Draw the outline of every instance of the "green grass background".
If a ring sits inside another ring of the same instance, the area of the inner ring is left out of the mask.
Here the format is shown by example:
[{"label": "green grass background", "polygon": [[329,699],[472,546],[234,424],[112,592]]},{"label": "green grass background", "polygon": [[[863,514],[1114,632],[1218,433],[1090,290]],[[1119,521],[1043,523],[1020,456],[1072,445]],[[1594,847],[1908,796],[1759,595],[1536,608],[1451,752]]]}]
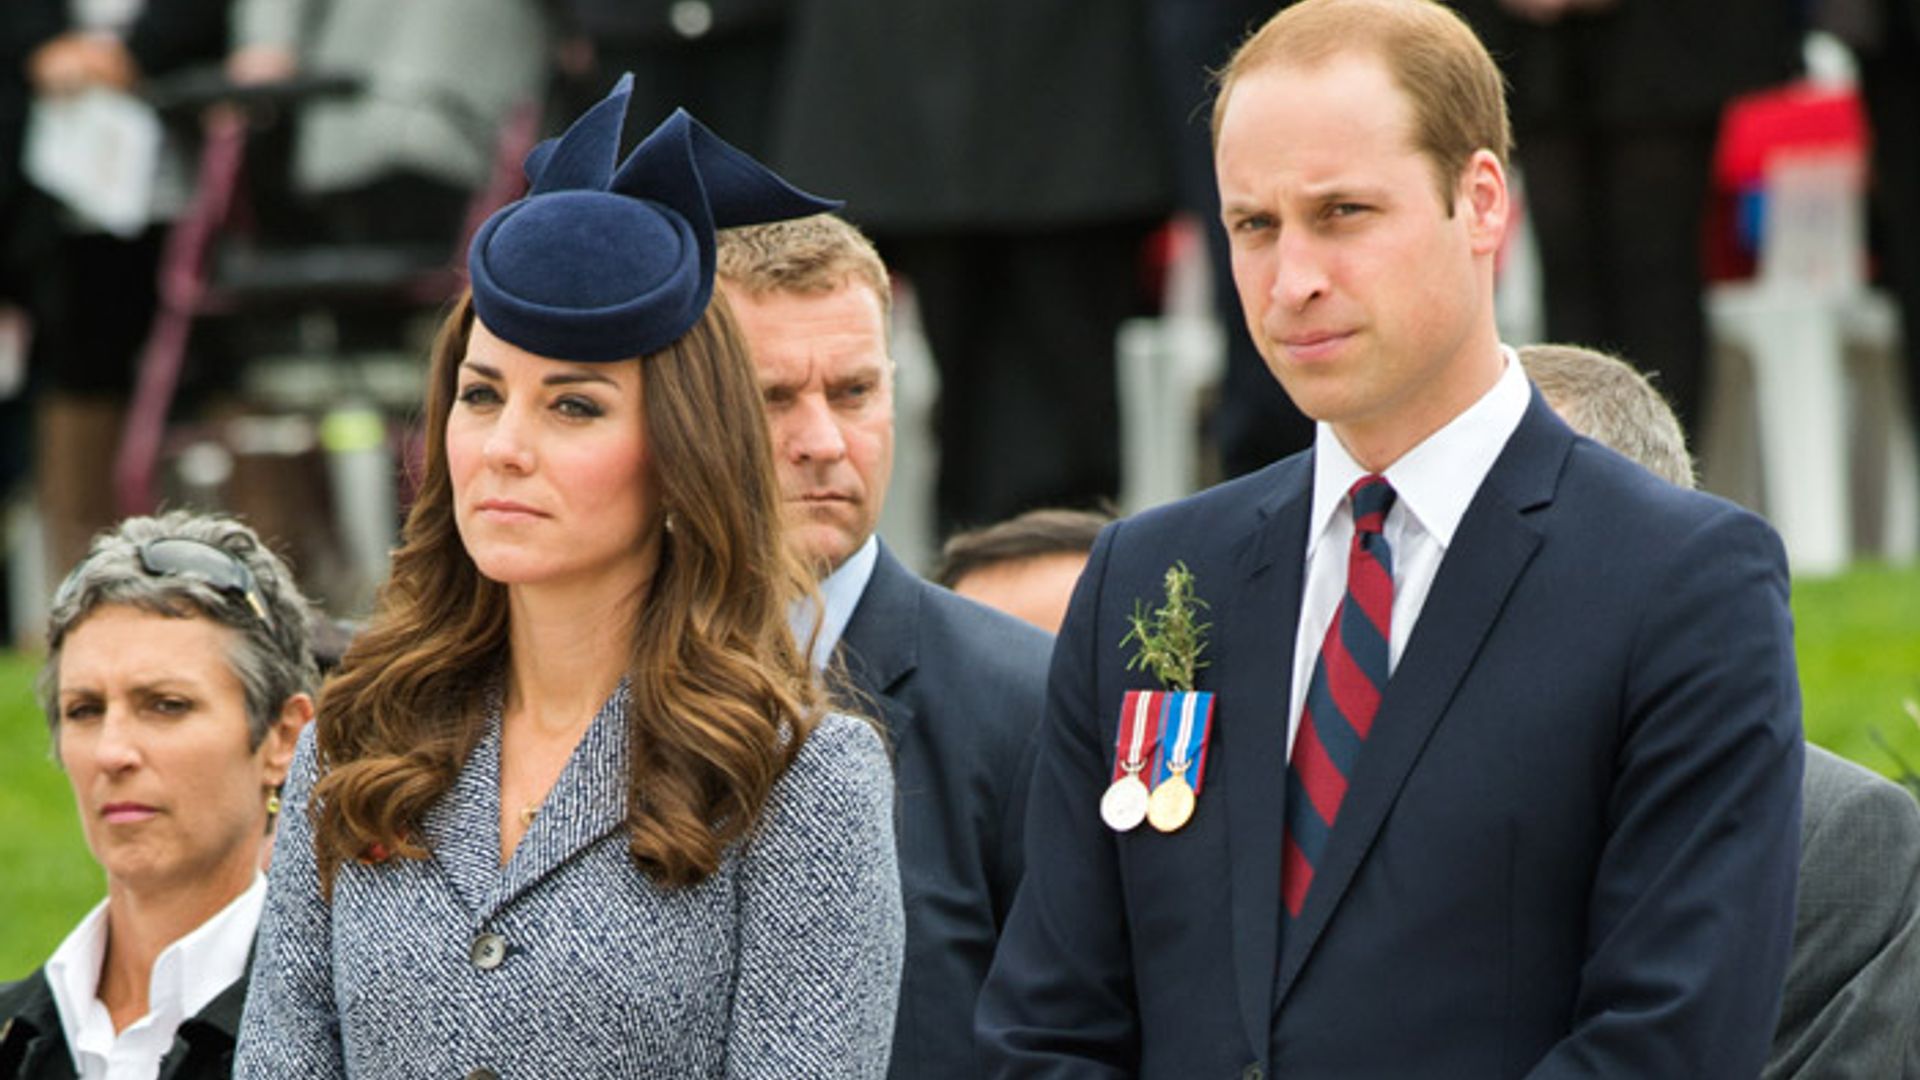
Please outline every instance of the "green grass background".
[{"label": "green grass background", "polygon": [[[1806,729],[1811,740],[1893,777],[1902,774],[1902,763],[1920,769],[1920,725],[1906,716],[1902,702],[1920,698],[1920,568],[1896,569],[1863,567],[1836,578],[1796,582],[1794,604]],[[20,977],[38,966],[83,913],[103,895],[103,877],[85,849],[65,779],[50,757],[44,722],[31,697],[36,658],[0,652],[0,981]]]}]

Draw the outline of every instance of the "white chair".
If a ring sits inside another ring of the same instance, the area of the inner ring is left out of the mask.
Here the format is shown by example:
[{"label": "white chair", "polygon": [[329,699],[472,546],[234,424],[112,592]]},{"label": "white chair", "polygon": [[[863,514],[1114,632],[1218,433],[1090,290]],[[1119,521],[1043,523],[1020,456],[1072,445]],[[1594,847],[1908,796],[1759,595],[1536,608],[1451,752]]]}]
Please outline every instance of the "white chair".
[{"label": "white chair", "polygon": [[[1781,155],[1766,168],[1766,215],[1758,278],[1710,287],[1705,302],[1716,349],[1715,444],[1708,454],[1710,486],[1738,495],[1742,486],[1781,532],[1795,573],[1813,575],[1840,572],[1859,549],[1906,561],[1920,548],[1920,477],[1916,476],[1914,433],[1901,387],[1898,316],[1888,298],[1864,284],[1863,164],[1857,154],[1828,151]],[[1878,536],[1864,536],[1863,519],[1872,519]]]}]

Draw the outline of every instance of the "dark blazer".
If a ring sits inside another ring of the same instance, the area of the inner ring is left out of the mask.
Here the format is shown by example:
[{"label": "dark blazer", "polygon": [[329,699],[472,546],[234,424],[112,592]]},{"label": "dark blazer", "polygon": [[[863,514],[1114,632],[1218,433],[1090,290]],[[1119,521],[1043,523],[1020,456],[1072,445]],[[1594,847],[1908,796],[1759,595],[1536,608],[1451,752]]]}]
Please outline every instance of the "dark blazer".
[{"label": "dark blazer", "polygon": [[[990,1075],[1072,1077],[1754,1077],[1767,1052],[1791,935],[1802,749],[1784,554],[1775,534],[1755,516],[1714,497],[1678,490],[1564,427],[1537,395],[1460,523],[1386,693],[1300,918],[1283,935],[1279,897],[1290,679],[1311,498],[1311,453],[1110,527],[1095,546],[1057,645],[1028,818],[1029,871],[982,998],[978,1022]],[[1190,566],[1213,625],[1199,688],[1218,695],[1203,789],[1192,821],[1177,833],[1111,833],[1098,819],[1124,690],[1152,686],[1120,645],[1136,600],[1159,601],[1164,571],[1177,558]]]},{"label": "dark blazer", "polygon": [[1616,126],[1680,121],[1713,123],[1726,101],[1734,95],[1787,80],[1797,72],[1803,27],[1797,4],[1769,0],[1737,4],[1721,0],[1617,0],[1615,7],[1597,14],[1571,16],[1546,27],[1510,14],[1498,0],[1452,0],[1451,5],[1469,20],[1509,78],[1514,121],[1523,131],[1537,124],[1583,119]]},{"label": "dark blazer", "polygon": [[847,199],[849,215],[865,228],[885,235],[972,229],[1032,230],[1096,224],[1165,213],[1171,198],[1169,151],[1160,128],[1141,0],[890,0],[808,0],[793,7],[786,68],[776,106],[774,164],[800,186]]},{"label": "dark blazer", "polygon": [[1907,790],[1811,744],[1807,749],[1796,930],[1780,1018],[1764,1080],[1860,1080],[1920,1076],[1920,807]]},{"label": "dark blazer", "polygon": [[849,674],[865,702],[849,703],[883,720],[895,757],[900,868],[906,913],[906,956],[889,1076],[897,1080],[945,1077],[973,1079],[979,1075],[970,1033],[973,1010],[1022,872],[1021,828],[1052,638],[1041,630],[929,583],[907,570],[882,544],[875,569],[842,638]]},{"label": "dark blazer", "polygon": [[[0,988],[0,1080],[72,1080],[75,1073],[50,986],[41,970],[26,979]],[[202,1011],[180,1024],[172,1047],[161,1061],[158,1080],[222,1080],[229,1076],[247,985],[245,975],[217,995]]]}]

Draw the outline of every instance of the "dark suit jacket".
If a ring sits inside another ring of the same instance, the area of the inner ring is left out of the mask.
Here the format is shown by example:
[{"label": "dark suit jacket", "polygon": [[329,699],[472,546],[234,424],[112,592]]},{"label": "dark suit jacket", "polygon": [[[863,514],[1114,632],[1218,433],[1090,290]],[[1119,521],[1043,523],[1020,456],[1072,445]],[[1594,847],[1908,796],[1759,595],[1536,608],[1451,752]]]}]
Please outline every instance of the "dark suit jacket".
[{"label": "dark suit jacket", "polygon": [[1794,942],[1779,1022],[1764,1080],[1865,1080],[1920,1075],[1920,807],[1905,789],[1811,744],[1806,755],[1799,891]]},{"label": "dark suit jacket", "polygon": [[1498,0],[1450,0],[1471,23],[1511,81],[1511,106],[1516,124],[1523,132],[1542,124],[1588,121],[1606,125],[1687,122],[1712,124],[1729,97],[1786,80],[1798,70],[1802,22],[1795,4],[1771,0],[1738,4],[1720,0],[1617,0],[1615,8],[1595,14],[1570,16],[1546,27],[1510,14]]},{"label": "dark suit jacket", "polygon": [[[1026,832],[1030,868],[981,1002],[979,1024],[990,1075],[1082,1077],[1754,1077],[1764,1059],[1791,938],[1802,745],[1783,549],[1761,520],[1717,498],[1678,490],[1567,429],[1537,395],[1462,519],[1388,688],[1300,918],[1282,937],[1279,897],[1289,687],[1313,474],[1309,453],[1108,529],[1095,547],[1057,644]],[[1181,832],[1112,834],[1098,819],[1123,691],[1153,684],[1126,668],[1125,619],[1137,600],[1159,601],[1163,571],[1177,558],[1189,565],[1213,623],[1199,688],[1218,693],[1204,788],[1194,818]]]},{"label": "dark suit jacket", "polygon": [[789,50],[776,109],[773,164],[797,185],[848,200],[848,216],[870,230],[889,235],[976,229],[1027,230],[1082,226],[1163,214],[1170,204],[1169,153],[1160,128],[1141,0],[808,0],[793,7]]},{"label": "dark suit jacket", "polygon": [[1022,873],[1021,827],[1036,730],[1043,708],[1050,635],[914,576],[882,544],[878,563],[842,638],[848,670],[865,701],[850,704],[883,719],[896,760],[899,858],[906,914],[906,955],[890,1075],[895,1080],[978,1077],[971,1036],[972,1011]]},{"label": "dark suit jacket", "polygon": [[[73,1080],[73,1065],[52,993],[42,970],[20,982],[0,987],[0,1080]],[[158,1080],[225,1080],[229,1074],[248,982],[244,976],[215,997],[200,1013],[180,1024],[172,1047],[161,1061]]]}]

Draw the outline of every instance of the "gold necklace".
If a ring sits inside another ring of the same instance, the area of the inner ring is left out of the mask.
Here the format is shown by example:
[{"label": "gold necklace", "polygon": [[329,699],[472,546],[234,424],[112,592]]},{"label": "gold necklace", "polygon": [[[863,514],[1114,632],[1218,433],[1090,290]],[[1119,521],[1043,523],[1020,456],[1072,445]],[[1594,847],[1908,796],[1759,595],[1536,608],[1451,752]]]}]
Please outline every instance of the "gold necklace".
[{"label": "gold necklace", "polygon": [[541,807],[537,803],[524,805],[519,812],[519,817],[523,827],[530,827],[538,815]]}]

